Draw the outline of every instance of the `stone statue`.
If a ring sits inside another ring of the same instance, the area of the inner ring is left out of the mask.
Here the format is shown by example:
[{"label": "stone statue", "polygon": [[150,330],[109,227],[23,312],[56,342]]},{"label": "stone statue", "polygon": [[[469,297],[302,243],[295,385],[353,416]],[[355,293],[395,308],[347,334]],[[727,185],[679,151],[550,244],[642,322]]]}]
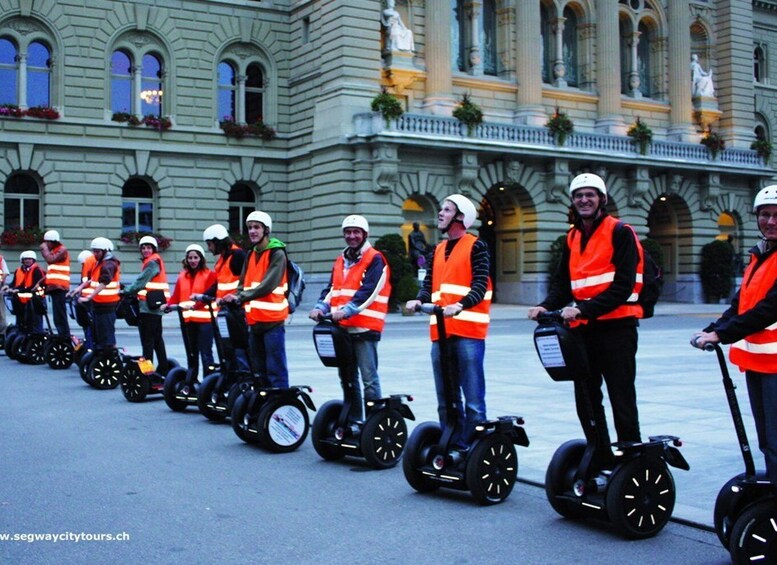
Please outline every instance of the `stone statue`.
[{"label": "stone statue", "polygon": [[708,72],[704,71],[698,60],[698,55],[693,54],[690,66],[692,75],[692,97],[714,97],[714,87],[711,70]]},{"label": "stone statue", "polygon": [[387,8],[383,10],[381,17],[381,23],[386,28],[388,37],[387,46],[390,51],[395,51],[414,52],[414,43],[412,31],[406,27],[402,20],[400,15],[395,8],[395,0],[387,0]]}]

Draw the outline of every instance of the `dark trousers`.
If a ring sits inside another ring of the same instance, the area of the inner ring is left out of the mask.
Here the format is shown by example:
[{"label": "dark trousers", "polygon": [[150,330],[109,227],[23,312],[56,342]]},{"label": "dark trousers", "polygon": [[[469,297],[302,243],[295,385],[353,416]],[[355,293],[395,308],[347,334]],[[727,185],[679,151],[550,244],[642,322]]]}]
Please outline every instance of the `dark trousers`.
[{"label": "dark trousers", "polygon": [[[588,357],[590,372],[587,380],[575,382],[575,396],[578,416],[588,441],[597,440],[602,448],[610,444],[610,440],[603,402],[602,383],[606,383],[612,409],[618,441],[633,442],[641,442],[635,385],[638,338],[636,326],[615,323],[611,326],[604,324],[596,324],[594,328],[584,327],[576,332],[583,340]],[[587,388],[597,432],[591,430],[589,410],[586,406],[582,386]]]},{"label": "dark trousers", "polygon": [[190,364],[189,369],[199,372],[199,360],[201,357],[204,368],[203,373],[206,376],[210,371],[209,367],[213,365],[214,361],[213,350],[213,331],[210,323],[189,322],[184,325],[191,354],[191,359],[187,360]]},{"label": "dark trousers", "polygon": [[156,352],[157,366],[157,372],[162,375],[166,375],[168,371],[168,363],[162,329],[162,316],[155,314],[140,313],[139,318],[139,322],[138,327],[142,350],[143,357],[149,360],[153,360]]},{"label": "dark trousers", "polygon": [[66,308],[66,291],[63,289],[52,289],[47,292],[51,299],[53,318],[54,324],[58,334],[68,336],[70,335],[69,323]]}]

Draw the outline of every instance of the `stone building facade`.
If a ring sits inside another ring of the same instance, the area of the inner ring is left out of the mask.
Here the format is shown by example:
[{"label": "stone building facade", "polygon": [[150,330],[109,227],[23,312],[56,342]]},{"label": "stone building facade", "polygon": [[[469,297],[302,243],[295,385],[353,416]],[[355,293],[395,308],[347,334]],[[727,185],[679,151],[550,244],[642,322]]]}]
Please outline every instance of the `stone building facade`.
[{"label": "stone building facade", "polygon": [[[777,2],[770,0],[285,0],[160,0],[154,1],[0,0],[0,190],[4,190],[0,225],[58,229],[69,248],[79,250],[98,234],[119,241],[122,234],[149,230],[174,239],[164,257],[176,261],[208,224],[220,222],[239,232],[244,216],[256,206],[273,215],[276,233],[314,280],[325,280],[334,255],[341,249],[340,220],[350,212],[369,217],[373,240],[384,233],[408,233],[416,220],[433,243],[436,211],[445,195],[462,191],[481,205],[479,232],[492,246],[496,301],[533,304],[544,294],[551,243],[567,228],[568,182],[577,172],[592,171],[606,177],[613,213],[659,243],[666,258],[666,300],[701,301],[698,271],[700,247],[718,236],[732,235],[735,246],[745,250],[756,236],[750,208],[756,190],[776,177],[774,168],[750,147],[758,137],[771,142],[777,123],[777,88],[771,61],[777,54]],[[388,122],[369,108],[382,86],[400,100],[406,113]],[[484,122],[471,130],[451,115],[465,93],[484,110]],[[575,129],[559,146],[544,125],[556,109],[570,116]],[[653,130],[653,141],[643,155],[626,134],[638,117]],[[724,138],[727,148],[714,156],[700,142],[711,130]],[[118,247],[129,271],[139,266],[132,243]],[[690,73],[693,54],[709,79],[705,88]],[[59,116],[53,119],[34,107],[54,108]]]}]

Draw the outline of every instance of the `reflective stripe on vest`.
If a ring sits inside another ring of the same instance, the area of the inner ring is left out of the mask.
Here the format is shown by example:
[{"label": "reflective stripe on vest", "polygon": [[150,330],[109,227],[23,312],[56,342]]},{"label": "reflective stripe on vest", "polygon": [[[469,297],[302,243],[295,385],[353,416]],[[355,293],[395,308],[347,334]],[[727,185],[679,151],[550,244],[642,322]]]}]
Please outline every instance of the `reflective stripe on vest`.
[{"label": "reflective stripe on vest", "polygon": [[21,267],[17,268],[14,275],[13,283],[13,287],[21,290],[15,295],[22,304],[27,304],[33,296],[31,289],[34,286],[33,277],[36,267],[39,271],[41,269],[34,264],[30,269],[26,271]]},{"label": "reflective stripe on vest", "polygon": [[[232,273],[229,265],[232,255],[231,253],[225,260],[223,256],[219,256],[214,268],[217,278],[217,290],[216,297],[219,298],[236,292],[238,288],[239,276]],[[233,252],[241,249],[233,243],[230,249]]]},{"label": "reflective stripe on vest", "polygon": [[[71,273],[69,252],[65,252],[65,257],[59,262],[48,265],[46,276],[46,286],[49,287],[61,288],[67,290],[70,288],[70,277]],[[56,251],[61,245],[57,247],[51,251]]]},{"label": "reflective stripe on vest", "polygon": [[379,332],[383,331],[388,310],[389,298],[391,291],[389,266],[384,256],[371,246],[364,250],[359,260],[346,270],[344,257],[341,255],[336,259],[332,275],[332,289],[330,293],[331,300],[330,304],[333,312],[341,309],[350,302],[352,298],[361,288],[363,278],[369,266],[378,255],[383,259],[384,267],[383,277],[384,283],[381,289],[374,289],[372,294],[362,305],[363,309],[360,313],[340,321],[340,325],[346,327],[365,328]]},{"label": "reflective stripe on vest", "polygon": [[[194,294],[201,294],[208,289],[208,282],[213,273],[208,269],[196,271],[194,278],[191,277],[188,271],[184,270],[179,275],[176,284],[176,295],[180,297],[187,297],[187,299],[179,301],[179,307],[186,308],[181,310],[184,322],[211,323],[211,316],[207,306],[201,303],[200,306],[194,309],[187,309],[193,307],[198,303],[188,298]],[[219,309],[214,302],[212,305],[214,316],[218,313]]]},{"label": "reflective stripe on vest", "polygon": [[[747,370],[770,374],[777,373],[777,323],[773,323],[767,327],[731,345],[729,359],[743,371]],[[739,295],[738,314],[741,315],[755,307],[767,294],[777,281],[777,253],[773,253],[761,263],[756,270],[757,258],[753,255],[744,275]]]},{"label": "reflective stripe on vest", "polygon": [[[249,325],[265,322],[275,322],[284,321],[288,316],[289,308],[286,296],[287,284],[287,278],[286,269],[284,269],[280,284],[266,295],[249,301],[245,305],[246,319]],[[249,291],[258,286],[263,281],[270,263],[270,257],[273,251],[268,249],[258,254],[254,251],[250,252],[246,260],[248,264],[246,268],[244,283],[244,289]],[[281,248],[275,252],[284,252]]]},{"label": "reflective stripe on vest", "polygon": [[[595,230],[588,241],[584,250],[581,250],[582,232],[578,229],[571,229],[567,235],[567,244],[570,252],[569,269],[572,295],[577,303],[592,299],[608,289],[615,278],[616,268],[612,261],[614,252],[613,234],[620,221],[610,216],[605,216]],[[599,320],[629,317],[642,317],[642,308],[637,303],[643,283],[644,261],[644,254],[635,234],[630,226],[623,224],[634,235],[638,256],[638,263],[632,292],[624,304],[597,318]]]},{"label": "reflective stripe on vest", "polygon": [[146,283],[145,287],[138,292],[137,296],[140,301],[147,301],[147,292],[155,290],[163,290],[166,302],[170,298],[169,285],[163,260],[161,258],[157,253],[153,253],[142,262],[142,269],[145,269],[149,262],[154,261],[158,263],[160,271],[157,275],[153,277]]},{"label": "reflective stripe on vest", "polygon": [[[94,295],[93,302],[100,304],[109,304],[118,303],[120,300],[119,290],[120,292],[120,264],[115,260],[116,266],[113,278],[103,289],[99,294]],[[95,289],[99,286],[99,277],[104,261],[94,263],[90,277],[90,281],[91,293],[94,293]]]},{"label": "reflective stripe on vest", "polygon": [[[445,258],[446,241],[440,242],[435,251],[432,276],[432,302],[443,307],[460,302],[471,290],[472,273],[471,256],[472,249],[477,238],[470,234],[465,234],[453,248],[447,260]],[[472,308],[463,310],[453,318],[445,318],[446,335],[485,340],[490,322],[489,314],[492,297],[492,284],[489,276],[486,291],[483,300]],[[438,335],[436,316],[430,316],[430,333],[432,341],[437,341]]]},{"label": "reflective stripe on vest", "polygon": [[[92,270],[96,261],[96,257],[90,254],[85,260],[82,265],[81,270],[81,279],[82,283],[89,281]],[[81,291],[81,296],[85,297],[90,296],[94,291],[88,283]]]}]

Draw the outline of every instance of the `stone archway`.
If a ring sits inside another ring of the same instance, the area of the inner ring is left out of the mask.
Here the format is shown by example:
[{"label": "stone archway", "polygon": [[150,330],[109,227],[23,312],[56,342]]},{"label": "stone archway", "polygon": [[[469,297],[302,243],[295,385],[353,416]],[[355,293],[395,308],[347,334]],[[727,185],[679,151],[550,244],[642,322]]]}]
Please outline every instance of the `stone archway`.
[{"label": "stone archway", "polygon": [[692,222],[690,210],[686,202],[677,194],[662,194],[652,202],[647,219],[648,232],[647,237],[656,241],[661,247],[663,272],[665,282],[662,296],[666,299],[672,301],[689,301],[690,296],[686,296],[691,290],[681,271],[681,266],[690,250],[688,241],[684,234],[687,234]]},{"label": "stone archway", "polygon": [[401,234],[408,250],[408,255],[411,255],[410,242],[410,236],[414,228],[414,224],[418,223],[420,232],[422,233],[428,246],[434,246],[440,238],[436,228],[437,204],[433,199],[427,196],[415,193],[408,196],[402,203],[402,210],[403,222],[401,226]]}]

